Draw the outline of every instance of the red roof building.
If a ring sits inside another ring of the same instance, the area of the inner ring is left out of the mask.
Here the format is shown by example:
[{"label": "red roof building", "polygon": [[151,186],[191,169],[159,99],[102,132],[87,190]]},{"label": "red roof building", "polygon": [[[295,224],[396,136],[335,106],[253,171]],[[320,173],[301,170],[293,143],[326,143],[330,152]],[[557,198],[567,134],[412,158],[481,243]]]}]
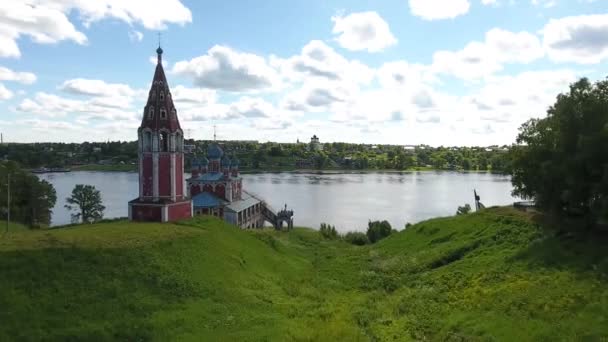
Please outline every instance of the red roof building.
[{"label": "red roof building", "polygon": [[129,202],[129,219],[136,221],[148,221],[167,222],[192,217],[192,203],[184,190],[184,137],[173,102],[162,64],[162,56],[163,50],[159,47],[157,51],[158,59],[152,83],[144,110],[142,121],[138,131],[139,179],[139,197]]}]

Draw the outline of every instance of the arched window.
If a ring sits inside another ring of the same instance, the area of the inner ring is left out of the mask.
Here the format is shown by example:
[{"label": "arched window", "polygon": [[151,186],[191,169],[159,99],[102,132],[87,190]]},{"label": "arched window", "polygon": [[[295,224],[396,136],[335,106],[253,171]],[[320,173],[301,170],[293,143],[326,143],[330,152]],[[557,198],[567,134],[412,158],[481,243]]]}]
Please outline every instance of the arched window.
[{"label": "arched window", "polygon": [[164,100],[164,91],[160,91],[160,99],[161,101]]},{"label": "arched window", "polygon": [[160,151],[163,152],[167,152],[168,150],[168,137],[167,132],[164,132],[164,131],[159,134],[159,141]]},{"label": "arched window", "polygon": [[167,113],[165,108],[161,108],[160,111],[160,118],[163,120],[167,119]]},{"label": "arched window", "polygon": [[149,152],[151,149],[152,141],[152,137],[151,132],[147,131],[143,133],[143,150]]},{"label": "arched window", "polygon": [[152,119],[154,115],[154,107],[152,106],[149,107],[148,115],[148,119]]}]

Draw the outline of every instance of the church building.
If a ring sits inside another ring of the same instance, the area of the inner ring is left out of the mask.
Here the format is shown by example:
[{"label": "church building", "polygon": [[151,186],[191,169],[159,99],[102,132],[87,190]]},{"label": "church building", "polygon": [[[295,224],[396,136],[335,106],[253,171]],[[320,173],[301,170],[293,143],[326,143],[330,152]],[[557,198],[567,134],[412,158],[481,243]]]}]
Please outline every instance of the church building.
[{"label": "church building", "polygon": [[221,218],[228,222],[243,228],[262,228],[267,215],[274,215],[261,200],[243,190],[242,179],[239,173],[239,161],[235,158],[230,159],[216,142],[208,146],[206,158],[192,160],[192,177],[187,180],[189,194],[192,198],[194,214],[214,215]]},{"label": "church building", "polygon": [[136,221],[151,221],[162,222],[173,221],[192,217],[192,203],[184,189],[184,137],[173,102],[162,64],[162,56],[163,50],[159,47],[157,51],[157,63],[152,83],[144,110],[142,121],[138,131],[139,187],[139,197],[129,202],[129,219]]},{"label": "church building", "polygon": [[239,161],[235,158],[230,159],[215,142],[208,146],[207,156],[193,161],[192,177],[187,180],[188,188],[184,189],[184,137],[162,65],[163,50],[159,47],[157,51],[158,59],[141,124],[138,130],[139,196],[128,203],[129,219],[135,221],[167,222],[190,218],[194,215],[213,215],[242,228],[262,228],[266,220],[279,230],[286,222],[288,228],[293,228],[293,211],[286,208],[276,213],[264,202],[243,190],[242,179],[239,173]]}]

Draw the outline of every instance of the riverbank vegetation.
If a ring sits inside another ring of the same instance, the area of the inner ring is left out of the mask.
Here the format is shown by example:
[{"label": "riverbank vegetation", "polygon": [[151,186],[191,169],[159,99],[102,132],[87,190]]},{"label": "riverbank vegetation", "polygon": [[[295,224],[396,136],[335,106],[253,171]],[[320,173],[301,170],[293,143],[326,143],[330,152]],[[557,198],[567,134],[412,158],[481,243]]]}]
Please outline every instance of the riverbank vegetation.
[{"label": "riverbank vegetation", "polygon": [[6,219],[10,209],[10,217],[11,221],[25,225],[32,228],[38,228],[48,226],[51,220],[51,210],[55,204],[57,199],[55,190],[51,184],[20,168],[17,163],[9,161],[0,162],[0,202],[1,218]]},{"label": "riverbank vegetation", "polygon": [[[510,165],[507,146],[473,147],[433,147],[425,145],[411,146],[336,143],[325,143],[322,151],[312,151],[306,143],[260,143],[252,141],[221,141],[220,144],[229,155],[237,157],[240,161],[241,169],[245,171],[339,170],[359,170],[363,171],[392,170],[461,170],[507,172]],[[0,144],[0,157],[19,162],[23,167],[33,169],[42,167],[53,168],[68,168],[85,171],[137,171],[137,142],[66,143]],[[186,140],[190,152],[186,159],[186,172],[190,169],[192,156],[203,157],[210,141],[202,141]]]},{"label": "riverbank vegetation", "polygon": [[69,340],[98,339],[117,340],[342,340],[599,340],[608,336],[608,253],[605,248],[606,237],[563,234],[557,235],[539,217],[507,208],[494,208],[468,215],[430,220],[413,225],[372,245],[356,246],[343,241],[322,238],[317,230],[297,229],[287,233],[272,231],[244,231],[213,218],[201,217],[177,224],[140,224],[123,221],[51,230],[12,232],[0,240],[0,269],[5,270],[0,278],[0,340]]},{"label": "riverbank vegetation", "polygon": [[602,81],[592,84],[586,79],[582,79],[570,86],[569,92],[559,95],[556,102],[548,111],[547,117],[540,119],[531,119],[523,125],[517,138],[518,145],[513,148],[513,177],[514,193],[525,198],[533,199],[538,207],[557,217],[583,217],[586,223],[580,228],[597,229],[604,225],[608,219],[608,81]]}]

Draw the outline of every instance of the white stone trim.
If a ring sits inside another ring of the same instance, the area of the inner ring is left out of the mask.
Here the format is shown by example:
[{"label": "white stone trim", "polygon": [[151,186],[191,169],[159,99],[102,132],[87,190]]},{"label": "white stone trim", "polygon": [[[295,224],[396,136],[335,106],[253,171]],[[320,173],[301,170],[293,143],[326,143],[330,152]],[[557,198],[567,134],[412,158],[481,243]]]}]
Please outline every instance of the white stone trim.
[{"label": "white stone trim", "polygon": [[175,153],[171,153],[170,162],[170,173],[171,181],[170,179],[171,189],[171,197],[174,202],[176,199],[176,157]]},{"label": "white stone trim", "polygon": [[169,215],[168,206],[163,206],[161,210],[161,222],[167,222],[169,218]]}]

